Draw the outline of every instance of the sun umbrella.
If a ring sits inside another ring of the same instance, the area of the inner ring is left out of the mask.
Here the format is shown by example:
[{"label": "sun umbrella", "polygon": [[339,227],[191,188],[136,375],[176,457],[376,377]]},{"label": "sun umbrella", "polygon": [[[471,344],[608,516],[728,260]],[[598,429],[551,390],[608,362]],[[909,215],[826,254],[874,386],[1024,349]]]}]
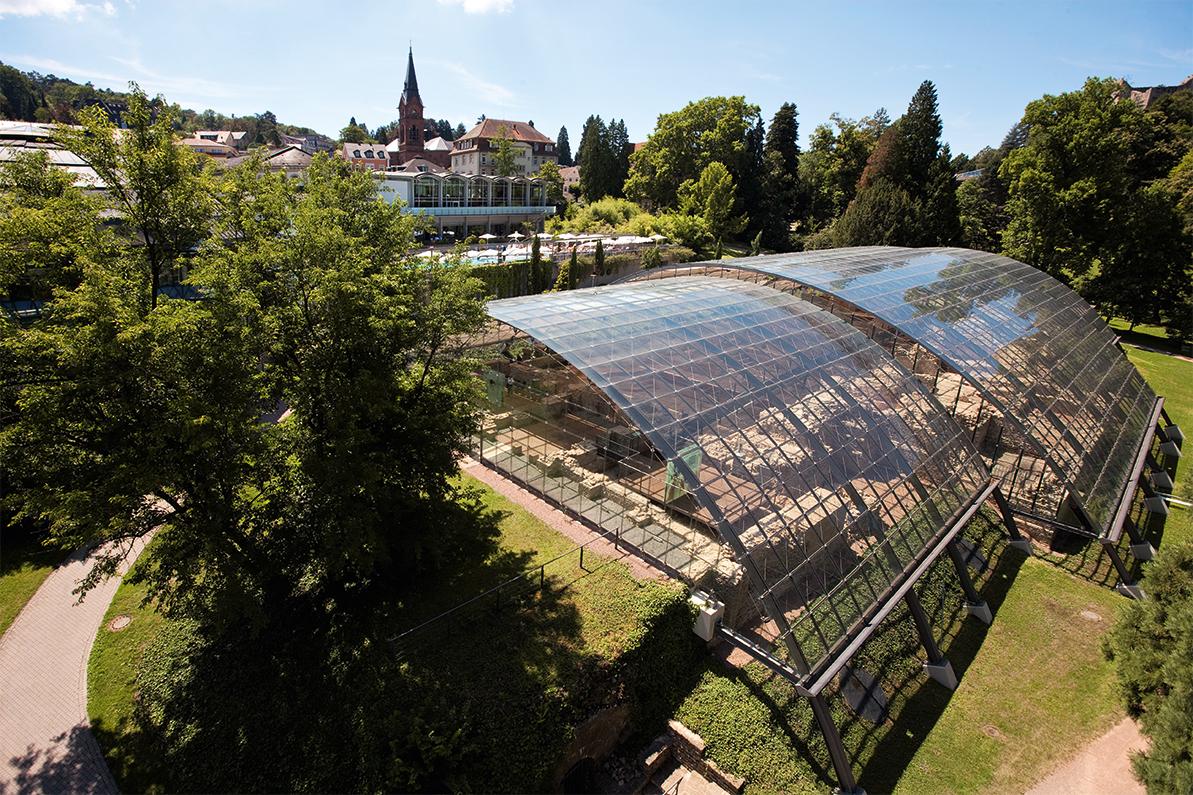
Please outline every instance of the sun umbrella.
[{"label": "sun umbrella", "polygon": [[485,240],[492,240],[497,238],[498,236],[490,233],[486,233],[479,236],[480,239]]},{"label": "sun umbrella", "polygon": [[510,239],[520,239],[526,236],[516,231],[507,236]]},{"label": "sun umbrella", "polygon": [[658,233],[655,233],[650,236],[650,239],[656,242],[668,239],[666,237]]},{"label": "sun umbrella", "polygon": [[543,232],[537,234],[536,237],[540,239],[550,239],[554,237],[554,235],[550,233]]},{"label": "sun umbrella", "polygon": [[576,239],[577,236],[570,232],[566,232],[557,236],[556,240],[564,240],[568,241]]}]

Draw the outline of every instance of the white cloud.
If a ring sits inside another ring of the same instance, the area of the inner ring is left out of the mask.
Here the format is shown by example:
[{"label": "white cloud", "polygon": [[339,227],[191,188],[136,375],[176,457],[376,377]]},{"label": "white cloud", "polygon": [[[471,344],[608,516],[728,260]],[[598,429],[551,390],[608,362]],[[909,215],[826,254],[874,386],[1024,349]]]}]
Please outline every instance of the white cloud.
[{"label": "white cloud", "polygon": [[460,6],[467,14],[507,13],[513,9],[514,0],[438,0],[439,4],[447,6]]},{"label": "white cloud", "polygon": [[517,107],[516,94],[508,88],[481,78],[459,63],[433,61],[432,64],[446,69],[454,74],[473,92],[486,103],[502,107]]},{"label": "white cloud", "polygon": [[116,15],[116,9],[110,0],[106,0],[102,4],[84,3],[74,0],[0,0],[0,16],[8,15],[33,17],[34,16],[50,16],[62,19],[71,18],[78,20],[84,18],[88,13],[95,12],[109,16]]},{"label": "white cloud", "polygon": [[[53,59],[23,54],[0,53],[0,61],[72,79],[92,81],[123,91],[130,80],[137,81],[150,96],[162,92],[170,102],[196,106],[205,105],[212,100],[243,99],[247,92],[238,87],[198,77],[165,75],[143,66],[138,59],[111,58],[128,70],[121,74],[69,64]],[[273,90],[268,86],[254,85],[254,91]]]}]

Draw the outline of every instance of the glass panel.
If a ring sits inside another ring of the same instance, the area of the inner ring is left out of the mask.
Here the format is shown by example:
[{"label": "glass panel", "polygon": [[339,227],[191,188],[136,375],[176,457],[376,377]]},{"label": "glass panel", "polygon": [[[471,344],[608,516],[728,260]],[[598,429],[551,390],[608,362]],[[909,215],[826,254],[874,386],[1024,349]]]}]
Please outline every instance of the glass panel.
[{"label": "glass panel", "polygon": [[814,288],[884,321],[923,346],[978,388],[980,400],[969,400],[956,376],[943,375],[937,391],[947,408],[971,406],[976,413],[984,402],[1010,420],[1021,423],[1036,452],[1050,462],[1052,469],[1082,503],[1099,531],[1108,530],[1137,448],[1145,433],[1156,396],[1118,348],[1115,336],[1092,308],[1072,290],[1041,271],[1003,256],[963,249],[907,249],[888,247],[863,247],[762,256],[732,265],[737,271],[764,274]]},{"label": "glass panel", "polygon": [[[651,504],[703,523],[741,553],[737,562],[753,570],[752,596],[772,599],[792,622],[809,662],[820,660],[894,578],[911,566],[930,538],[986,484],[989,473],[967,434],[932,397],[920,380],[849,324],[789,294],[740,281],[691,276],[489,302],[489,316],[527,334],[577,371],[616,408],[619,422],[641,432],[658,462]],[[744,579],[721,568],[706,573],[723,599]],[[570,404],[578,390],[550,387]],[[816,621],[820,632],[804,631]]]}]

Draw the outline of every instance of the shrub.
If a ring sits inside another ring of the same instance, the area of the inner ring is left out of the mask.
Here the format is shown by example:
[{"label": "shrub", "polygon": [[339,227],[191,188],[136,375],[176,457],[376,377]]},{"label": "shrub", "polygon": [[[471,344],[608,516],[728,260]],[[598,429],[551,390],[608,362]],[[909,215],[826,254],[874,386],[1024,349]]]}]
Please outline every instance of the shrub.
[{"label": "shrub", "polygon": [[1163,549],[1146,568],[1143,587],[1149,598],[1135,601],[1122,614],[1104,643],[1107,656],[1115,661],[1120,689],[1130,714],[1139,718],[1143,731],[1151,740],[1149,749],[1134,756],[1132,762],[1135,774],[1151,792],[1193,792],[1193,543]]}]

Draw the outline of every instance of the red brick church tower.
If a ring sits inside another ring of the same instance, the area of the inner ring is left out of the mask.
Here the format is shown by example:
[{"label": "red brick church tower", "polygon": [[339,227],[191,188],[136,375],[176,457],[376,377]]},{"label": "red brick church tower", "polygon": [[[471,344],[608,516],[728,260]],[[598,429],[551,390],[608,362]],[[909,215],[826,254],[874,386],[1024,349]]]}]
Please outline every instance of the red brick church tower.
[{"label": "red brick church tower", "polygon": [[426,125],[424,117],[424,107],[419,92],[411,48],[409,54],[405,82],[399,105],[399,163],[404,163],[415,157],[424,156],[424,137]]}]

